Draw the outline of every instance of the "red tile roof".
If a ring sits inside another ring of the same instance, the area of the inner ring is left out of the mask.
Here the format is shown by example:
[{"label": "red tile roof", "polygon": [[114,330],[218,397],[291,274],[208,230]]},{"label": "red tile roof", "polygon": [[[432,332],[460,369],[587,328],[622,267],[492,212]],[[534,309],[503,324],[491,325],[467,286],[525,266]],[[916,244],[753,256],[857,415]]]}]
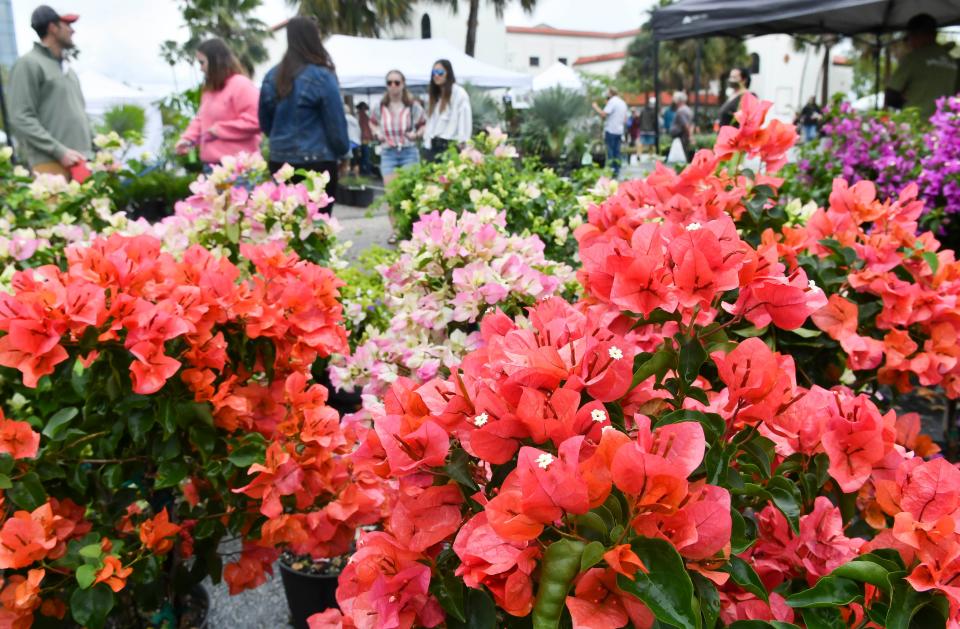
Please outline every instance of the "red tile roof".
[{"label": "red tile roof", "polygon": [[572,65],[583,65],[600,62],[614,60],[624,59],[626,56],[626,51],[620,51],[604,54],[580,57],[575,60]]},{"label": "red tile roof", "polygon": [[531,27],[517,26],[507,26],[506,31],[510,33],[548,35],[595,38],[612,39],[617,39],[629,37],[634,37],[640,33],[640,29],[635,29],[618,32],[609,32],[587,31],[560,29],[544,25]]}]

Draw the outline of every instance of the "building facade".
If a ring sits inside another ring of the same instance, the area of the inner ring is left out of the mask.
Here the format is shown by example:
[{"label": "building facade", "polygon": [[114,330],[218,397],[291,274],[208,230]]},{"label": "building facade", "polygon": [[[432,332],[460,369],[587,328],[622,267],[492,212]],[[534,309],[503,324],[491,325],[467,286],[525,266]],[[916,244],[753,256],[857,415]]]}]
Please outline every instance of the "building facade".
[{"label": "building facade", "polygon": [[629,44],[639,34],[639,29],[614,32],[583,31],[555,28],[547,25],[529,26],[505,26],[507,58],[507,68],[535,75],[557,62],[564,63],[584,72],[611,75],[615,74],[623,64]]}]

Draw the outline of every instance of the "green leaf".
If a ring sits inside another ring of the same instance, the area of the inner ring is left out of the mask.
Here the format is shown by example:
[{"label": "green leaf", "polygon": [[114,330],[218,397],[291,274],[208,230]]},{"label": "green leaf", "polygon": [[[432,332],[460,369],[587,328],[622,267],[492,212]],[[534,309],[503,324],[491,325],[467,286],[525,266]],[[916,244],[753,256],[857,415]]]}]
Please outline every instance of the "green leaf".
[{"label": "green leaf", "polygon": [[861,588],[857,583],[851,580],[838,577],[827,576],[822,578],[811,588],[788,596],[786,600],[787,604],[794,608],[843,606],[855,601],[862,597]]},{"label": "green leaf", "polygon": [[79,414],[79,410],[74,407],[69,407],[58,410],[47,422],[43,429],[42,434],[52,440],[59,441],[58,437],[63,430],[69,424],[71,420]]},{"label": "green leaf", "polygon": [[0,474],[0,490],[10,489],[12,486],[12,482],[9,476],[5,474]]},{"label": "green leaf", "polygon": [[578,529],[586,529],[595,532],[601,539],[605,539],[608,534],[608,526],[602,517],[594,511],[591,511],[574,518]]},{"label": "green leaf", "polygon": [[587,544],[581,557],[581,563],[580,572],[583,572],[594,566],[601,561],[606,550],[605,546],[601,542],[594,541]]},{"label": "green leaf", "polygon": [[441,572],[439,580],[435,578],[431,580],[430,592],[434,594],[442,607],[449,615],[461,622],[466,622],[464,604],[464,586],[463,581],[455,576],[450,571]]},{"label": "green leaf", "polygon": [[656,374],[658,382],[670,367],[675,354],[673,350],[663,347],[636,369],[632,380],[631,389],[635,388],[638,384]]},{"label": "green leaf", "polygon": [[813,330],[805,328],[795,328],[797,329],[790,330],[790,332],[800,337],[805,339],[814,338],[818,336],[822,335],[822,331],[818,330]]},{"label": "green leaf", "polygon": [[926,251],[922,255],[922,257],[927,263],[931,269],[931,273],[936,274],[938,270],[939,266],[939,260],[935,252],[930,251]]},{"label": "green leaf", "polygon": [[688,340],[681,345],[679,358],[680,374],[683,379],[688,383],[692,383],[698,376],[701,368],[707,358],[707,354],[701,342],[697,337]]},{"label": "green leaf", "polygon": [[151,410],[134,410],[129,413],[127,417],[127,424],[131,437],[135,443],[140,444],[145,443],[147,435],[155,422],[155,418]]},{"label": "green leaf", "polygon": [[102,546],[98,543],[94,543],[82,547],[79,551],[79,556],[86,558],[99,560],[103,554]]},{"label": "green leaf", "polygon": [[742,515],[735,509],[731,509],[731,518],[732,522],[731,537],[731,552],[736,555],[744,552],[748,549],[755,543],[756,539],[750,539],[746,534],[746,523]]},{"label": "green leaf", "polygon": [[188,466],[183,460],[170,460],[162,463],[157,470],[157,475],[155,483],[155,488],[159,488],[172,487],[177,485],[188,475]]},{"label": "green leaf", "polygon": [[930,600],[918,592],[903,578],[907,573],[899,572],[890,574],[890,584],[892,588],[889,609],[886,619],[885,629],[909,629],[914,615]]},{"label": "green leaf", "polygon": [[851,579],[856,581],[869,583],[885,591],[889,591],[889,585],[888,578],[890,571],[883,566],[873,562],[856,559],[840,566],[831,572],[831,576],[836,576]]},{"label": "green leaf", "polygon": [[74,591],[70,598],[69,608],[73,617],[76,622],[92,629],[97,629],[103,626],[107,616],[114,606],[114,596],[112,590],[102,583],[88,589],[78,589]]},{"label": "green leaf", "polygon": [[106,465],[101,473],[101,477],[105,487],[113,491],[118,490],[123,482],[123,470],[122,465],[117,464]]},{"label": "green leaf", "polygon": [[86,589],[90,587],[95,580],[98,569],[95,565],[85,564],[78,567],[75,574],[76,580],[80,588]]},{"label": "green leaf", "polygon": [[685,409],[679,409],[665,414],[656,420],[656,427],[687,421],[696,422],[702,425],[707,440],[710,444],[716,441],[725,433],[726,425],[722,417],[714,413],[705,413],[700,411]]},{"label": "green leaf", "polygon": [[768,482],[766,488],[770,495],[772,501],[777,508],[783,513],[795,534],[799,534],[799,519],[801,511],[801,499],[798,486],[786,478],[780,477],[775,477]]},{"label": "green leaf", "polygon": [[761,580],[753,568],[745,561],[736,555],[732,555],[727,566],[723,570],[731,575],[734,582],[746,591],[752,593],[765,602],[769,602],[768,594]]},{"label": "green leaf", "polygon": [[493,600],[486,591],[472,588],[468,588],[467,597],[467,604],[465,612],[467,619],[466,629],[495,629],[497,625],[497,610]]},{"label": "green leaf", "polygon": [[19,479],[7,493],[6,496],[13,504],[24,510],[32,511],[46,502],[47,497],[40,479],[37,474],[33,472],[29,472]]},{"label": "green leaf", "polygon": [[691,575],[697,597],[699,601],[704,623],[703,625],[704,629],[713,629],[719,619],[720,607],[719,595],[715,584],[701,574],[694,572]]},{"label": "green leaf", "polygon": [[848,625],[844,621],[839,609],[832,607],[821,607],[817,608],[805,608],[801,610],[802,617],[807,629],[846,629]]},{"label": "green leaf", "polygon": [[728,629],[800,629],[797,625],[790,623],[779,621],[749,620],[740,620],[728,625]]},{"label": "green leaf", "polygon": [[447,474],[461,485],[475,492],[479,489],[470,472],[470,456],[463,448],[456,448],[451,451],[450,459],[445,468]]},{"label": "green leaf", "polygon": [[648,569],[649,573],[637,572],[634,581],[623,575],[618,575],[617,581],[620,588],[644,602],[661,622],[668,623],[682,629],[700,629],[700,615],[694,606],[693,585],[682,559],[673,546],[667,541],[649,538],[638,538],[632,542],[631,547]]},{"label": "green leaf", "polygon": [[240,468],[247,468],[251,465],[264,459],[265,451],[262,444],[254,443],[246,443],[236,448],[227,456],[227,460],[234,465]]},{"label": "green leaf", "polygon": [[750,338],[760,336],[764,334],[767,330],[766,326],[762,328],[758,328],[755,326],[751,326],[735,330],[732,330],[733,333],[743,338]]}]

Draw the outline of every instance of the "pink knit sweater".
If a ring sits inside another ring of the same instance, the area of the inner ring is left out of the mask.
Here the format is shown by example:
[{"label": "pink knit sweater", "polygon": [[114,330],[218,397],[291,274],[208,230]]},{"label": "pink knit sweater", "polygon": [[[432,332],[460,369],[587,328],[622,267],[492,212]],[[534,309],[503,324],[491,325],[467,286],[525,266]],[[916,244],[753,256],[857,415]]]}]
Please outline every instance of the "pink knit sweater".
[{"label": "pink knit sweater", "polygon": [[223,89],[215,92],[207,91],[202,92],[200,108],[197,115],[190,123],[181,138],[199,146],[201,160],[206,163],[218,163],[225,155],[235,155],[242,151],[250,153],[259,151],[261,138],[258,119],[259,88],[248,78],[240,74],[233,74],[226,82]]}]

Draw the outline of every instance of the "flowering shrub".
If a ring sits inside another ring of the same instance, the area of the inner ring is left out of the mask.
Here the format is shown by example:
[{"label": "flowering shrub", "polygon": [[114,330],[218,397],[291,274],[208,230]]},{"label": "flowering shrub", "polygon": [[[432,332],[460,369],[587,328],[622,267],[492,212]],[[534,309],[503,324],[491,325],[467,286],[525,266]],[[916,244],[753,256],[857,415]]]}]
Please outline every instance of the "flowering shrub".
[{"label": "flowering shrub", "polygon": [[[29,626],[37,614],[62,619],[68,614],[81,626],[102,627],[108,615],[118,627],[175,622],[173,600],[208,575],[218,582],[223,573],[233,592],[262,583],[282,545],[319,556],[342,553],[352,541],[355,527],[379,517],[379,494],[369,488],[362,474],[353,474],[344,456],[357,439],[326,404],[326,390],[309,382],[310,369],[317,358],[347,350],[335,275],[331,271],[285,253],[279,244],[243,245],[239,253],[251,264],[252,274],[244,278],[237,265],[194,245],[177,260],[154,238],[114,236],[67,249],[66,270],[48,265],[14,274],[12,294],[0,294],[0,380],[8,415],[0,418],[0,485],[4,490],[0,520],[0,616],[6,625]],[[245,539],[240,559],[224,567],[217,548],[227,534]]]},{"label": "flowering shrub", "polygon": [[34,176],[22,166],[14,166],[11,160],[12,152],[9,148],[0,149],[0,261],[3,283],[7,284],[14,271],[27,266],[38,266],[62,261],[65,248],[70,244],[88,241],[98,230],[113,229],[127,229],[129,222],[125,214],[116,211],[111,200],[110,175],[97,171],[86,183],[68,182],[58,175],[42,174]]},{"label": "flowering shrub", "polygon": [[842,178],[852,184],[865,179],[874,182],[882,199],[895,198],[907,184],[917,180],[921,170],[921,160],[927,150],[922,132],[923,125],[915,110],[871,112],[856,112],[848,102],[835,103],[826,113],[820,140],[801,145],[796,170],[791,172],[783,192],[786,196],[816,201],[819,205],[826,205],[831,189],[831,182],[836,178]]},{"label": "flowering shrub", "polygon": [[[369,320],[362,340],[350,356],[335,357],[330,369],[331,382],[338,388],[350,389],[360,385],[366,395],[380,396],[398,376],[409,376],[425,382],[458,362],[464,353],[477,347],[480,340],[475,324],[485,312],[495,307],[518,315],[524,306],[559,292],[573,272],[565,265],[548,261],[544,256],[544,244],[535,236],[522,237],[508,234],[504,212],[484,206],[476,212],[464,212],[459,215],[451,210],[426,214],[414,225],[412,237],[399,244],[399,257],[389,265],[382,265],[378,270],[385,282],[382,293],[383,307],[388,320],[381,325]],[[348,314],[359,309],[350,294],[349,288],[344,301]]]},{"label": "flowering shrub", "polygon": [[582,211],[576,197],[589,194],[601,172],[595,169],[582,169],[570,179],[560,178],[551,168],[545,168],[534,159],[528,158],[518,165],[516,149],[507,142],[507,136],[498,129],[489,129],[487,133],[478,134],[462,151],[451,150],[437,163],[422,162],[417,166],[402,170],[386,192],[386,199],[395,222],[395,232],[402,238],[409,238],[414,223],[420,215],[438,210],[475,211],[484,206],[506,211],[507,228],[510,233],[539,236],[544,243],[546,258],[572,264],[576,250],[572,231],[582,223]]},{"label": "flowering shrub", "polygon": [[[754,332],[765,326],[775,347],[775,332],[798,330],[828,299],[800,267],[783,262],[772,238],[757,245],[740,236],[735,219],[747,220],[766,205],[766,190],[796,135],[791,125],[763,124],[768,105],[746,95],[737,117],[740,127],[721,129],[715,151],[702,151],[680,175],[661,167],[642,182],[626,183],[577,230],[585,300],[572,305],[555,296],[530,308],[525,319],[492,312],[480,322],[483,345],[467,355],[451,375],[420,384],[398,377],[353,458],[354,466],[389,479],[393,489],[382,531],[364,533],[336,591],[340,608],[312,617],[312,627],[449,626],[545,627],[760,626],[955,626],[960,620],[960,596],[956,593],[960,470],[942,459],[926,460],[936,449],[918,433],[918,417],[881,411],[870,397],[845,387],[801,386],[792,356],[776,351]],[[766,172],[749,179],[735,169],[744,157],[760,157]],[[877,204],[877,212],[905,210]]]},{"label": "flowering shrub", "polygon": [[302,171],[306,181],[296,184],[287,183],[295,171],[288,165],[272,178],[268,176],[266,163],[261,155],[241,153],[238,157],[226,156],[209,176],[201,175],[191,186],[192,195],[175,205],[174,214],[153,226],[152,233],[163,240],[167,249],[174,252],[185,251],[191,244],[198,244],[218,254],[237,260],[241,243],[261,243],[278,242],[287,245],[303,259],[320,264],[335,262],[346,247],[336,243],[335,235],[340,229],[338,222],[323,210],[333,201],[324,193],[328,174]]}]

